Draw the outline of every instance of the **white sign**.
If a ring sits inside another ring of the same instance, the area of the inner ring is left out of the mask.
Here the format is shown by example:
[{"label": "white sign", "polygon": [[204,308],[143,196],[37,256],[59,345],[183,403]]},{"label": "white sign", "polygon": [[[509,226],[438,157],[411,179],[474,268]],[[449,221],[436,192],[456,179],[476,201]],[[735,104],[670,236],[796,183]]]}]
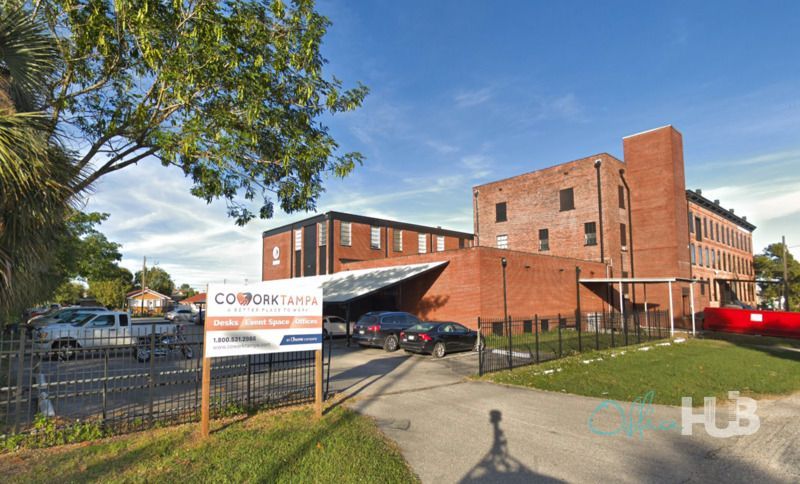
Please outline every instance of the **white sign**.
[{"label": "white sign", "polygon": [[757,313],[751,313],[750,318],[752,323],[753,322],[763,322],[763,314]]},{"label": "white sign", "polygon": [[304,278],[263,282],[247,285],[209,284],[207,296],[207,312],[205,326],[205,357],[215,357],[282,352],[320,350],[322,343],[322,288]]},{"label": "white sign", "polygon": [[273,260],[272,263],[274,265],[279,265],[280,263],[280,250],[278,246],[275,246],[272,251]]}]

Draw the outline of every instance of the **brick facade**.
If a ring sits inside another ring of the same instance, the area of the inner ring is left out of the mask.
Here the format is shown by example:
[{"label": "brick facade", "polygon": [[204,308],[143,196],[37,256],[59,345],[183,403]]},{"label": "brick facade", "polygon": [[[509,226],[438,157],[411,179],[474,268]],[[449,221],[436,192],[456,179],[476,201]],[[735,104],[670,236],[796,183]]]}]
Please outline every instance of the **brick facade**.
[{"label": "brick facade", "polygon": [[[309,275],[322,275],[341,271],[346,263],[396,258],[420,253],[420,235],[424,236],[424,253],[433,253],[472,246],[472,234],[448,230],[437,227],[430,227],[336,212],[330,212],[264,232],[262,240],[262,280],[271,280]],[[305,239],[309,234],[314,237],[314,252],[311,258],[307,252],[310,246]],[[343,236],[343,226],[349,227],[349,243]],[[395,232],[403,242],[395,246]],[[373,230],[377,231],[377,238],[373,241]]]}]

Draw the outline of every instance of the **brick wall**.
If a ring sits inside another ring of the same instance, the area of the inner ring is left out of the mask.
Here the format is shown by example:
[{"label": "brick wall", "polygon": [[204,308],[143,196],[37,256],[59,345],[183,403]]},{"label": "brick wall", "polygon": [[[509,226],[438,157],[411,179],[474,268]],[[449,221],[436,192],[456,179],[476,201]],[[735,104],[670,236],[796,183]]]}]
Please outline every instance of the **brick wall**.
[{"label": "brick wall", "polygon": [[[476,235],[479,245],[487,247],[497,247],[497,235],[508,235],[508,249],[596,261],[601,261],[600,220],[598,201],[596,160],[600,160],[600,168],[604,257],[615,266],[626,266],[630,263],[628,254],[621,246],[620,224],[625,224],[627,229],[627,210],[620,207],[619,188],[622,184],[619,171],[625,164],[612,156],[603,153],[537,171],[475,187],[473,191],[476,216]],[[574,210],[560,211],[560,190],[572,187],[574,196]],[[586,222],[594,222],[597,235],[595,245],[587,245],[584,235]],[[540,252],[539,229],[547,229],[549,233],[549,250]],[[507,221],[496,222],[496,204],[506,202]]]}]

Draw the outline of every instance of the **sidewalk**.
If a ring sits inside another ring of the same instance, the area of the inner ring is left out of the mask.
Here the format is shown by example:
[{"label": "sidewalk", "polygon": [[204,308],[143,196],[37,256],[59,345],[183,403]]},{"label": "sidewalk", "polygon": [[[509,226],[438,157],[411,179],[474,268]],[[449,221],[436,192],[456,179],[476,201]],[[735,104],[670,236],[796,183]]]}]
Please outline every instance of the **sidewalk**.
[{"label": "sidewalk", "polygon": [[[588,418],[602,400],[578,396],[503,386],[485,382],[466,381],[463,377],[473,367],[469,355],[437,361],[424,357],[398,356],[379,357],[363,368],[373,368],[375,374],[347,388],[345,404],[361,413],[374,417],[385,435],[397,442],[411,466],[424,482],[701,482],[713,480],[723,482],[797,482],[800,478],[800,421],[800,395],[772,401],[759,401],[760,430],[752,436],[723,439],[710,438],[698,424],[692,437],[681,436],[679,431],[646,431],[642,437],[598,436],[589,431]],[[680,420],[680,408],[655,405],[654,420]],[[350,369],[334,377],[334,386],[339,385],[359,372]],[[613,428],[614,418],[607,413],[599,416],[598,427]]]}]

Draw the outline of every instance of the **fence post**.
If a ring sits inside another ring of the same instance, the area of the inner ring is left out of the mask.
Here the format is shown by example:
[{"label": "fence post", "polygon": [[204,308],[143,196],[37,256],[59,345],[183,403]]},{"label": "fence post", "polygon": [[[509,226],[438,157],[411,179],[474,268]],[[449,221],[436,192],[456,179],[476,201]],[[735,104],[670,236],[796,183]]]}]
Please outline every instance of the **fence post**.
[{"label": "fence post", "polygon": [[26,330],[21,328],[19,339],[18,363],[16,387],[16,395],[14,423],[14,432],[15,434],[19,432],[19,426],[21,403],[23,390],[24,366],[26,343]]},{"label": "fence post", "polygon": [[483,376],[483,345],[481,342],[482,333],[481,328],[481,319],[479,316],[477,320],[478,333],[477,342],[478,342],[479,362],[479,376]]},{"label": "fence post", "polygon": [[582,352],[581,329],[581,311],[580,288],[580,276],[581,270],[579,266],[575,266],[576,278],[576,322],[578,337],[578,346],[579,352]]},{"label": "fence post", "polygon": [[252,355],[247,355],[247,374],[246,397],[246,405],[249,411],[251,407],[251,363]]},{"label": "fence post", "polygon": [[536,345],[535,352],[535,361],[537,364],[540,362],[539,343],[539,325],[538,314],[535,314],[535,347]]},{"label": "fence post", "polygon": [[637,343],[641,343],[640,324],[640,319],[641,321],[640,315],[638,312],[634,311],[633,316],[634,324],[636,329]]},{"label": "fence post", "polygon": [[154,372],[155,350],[155,345],[156,335],[155,333],[156,325],[154,320],[151,324],[150,342],[149,365],[149,388],[148,392],[149,412],[149,423],[152,428],[154,421],[154,396],[155,376]]},{"label": "fence post", "polygon": [[510,314],[507,318],[508,340],[508,360],[509,370],[513,369],[513,362],[512,351],[513,351],[512,332],[511,317]]},{"label": "fence post", "polygon": [[594,323],[595,327],[596,345],[596,350],[599,350],[599,330],[600,320],[601,319],[597,318],[597,313],[593,313],[595,314],[595,319]]},{"label": "fence post", "polygon": [[558,340],[559,358],[561,358],[563,354],[562,349],[562,340],[561,319],[561,313],[558,313],[558,319],[557,323],[558,329]]},{"label": "fence post", "polygon": [[614,348],[615,346],[614,324],[613,310],[613,309],[609,311],[609,318],[611,329],[610,327],[611,335],[611,347]]},{"label": "fence post", "polygon": [[267,404],[270,405],[272,401],[272,393],[273,387],[272,389],[273,373],[273,359],[274,353],[269,353],[268,358],[268,376],[267,399]]},{"label": "fence post", "polygon": [[107,417],[107,392],[108,370],[109,360],[108,349],[105,349],[104,354],[103,380],[102,395],[102,425],[105,429]]}]

